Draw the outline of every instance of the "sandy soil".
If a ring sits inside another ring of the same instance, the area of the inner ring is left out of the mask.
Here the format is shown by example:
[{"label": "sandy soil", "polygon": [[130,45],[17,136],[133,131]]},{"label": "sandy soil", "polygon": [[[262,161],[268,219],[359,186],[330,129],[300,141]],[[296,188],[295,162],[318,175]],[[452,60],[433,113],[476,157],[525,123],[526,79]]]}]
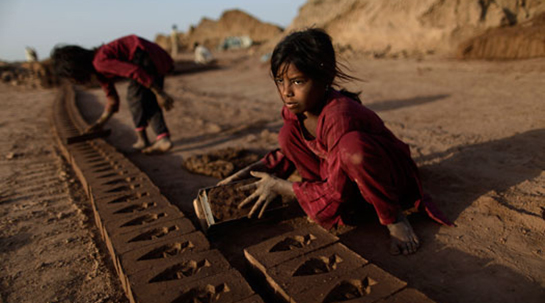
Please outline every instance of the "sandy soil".
[{"label": "sandy soil", "polygon": [[128,302],[123,293],[93,220],[89,202],[68,165],[63,160],[56,147],[50,132],[50,119],[55,91],[18,88],[0,83],[0,101],[2,105],[0,116],[0,268],[0,302]]},{"label": "sandy soil", "polygon": [[[377,112],[396,135],[411,146],[414,158],[421,169],[425,188],[457,227],[442,227],[417,214],[409,217],[422,241],[421,249],[413,256],[389,256],[387,231],[372,214],[366,214],[360,224],[332,231],[350,248],[438,302],[542,302],[545,297],[545,222],[543,216],[545,204],[545,101],[545,59],[510,62],[463,62],[434,59],[422,60],[373,60],[351,56],[345,60],[354,75],[366,81],[346,84],[349,89],[361,91],[364,104]],[[114,130],[108,140],[148,174],[168,199],[194,220],[192,202],[200,188],[214,185],[219,179],[189,173],[182,166],[184,158],[228,147],[243,147],[261,154],[277,146],[276,134],[282,123],[279,115],[281,104],[264,63],[239,51],[221,54],[218,69],[178,74],[166,79],[166,88],[176,99],[175,109],[165,114],[175,145],[171,152],[157,156],[147,156],[132,152],[130,147],[135,138],[127,104],[122,102],[121,111],[109,125]],[[9,221],[21,216],[17,207],[30,202],[24,197],[16,202],[5,202],[6,190],[15,191],[13,185],[2,190],[2,266],[11,270],[1,273],[3,300],[18,303],[20,296],[41,296],[44,290],[32,290],[11,282],[21,276],[25,266],[29,276],[39,275],[35,268],[41,262],[27,262],[38,257],[36,252],[23,259],[14,251],[28,249],[40,251],[51,248],[52,236],[17,238],[18,233]],[[3,107],[2,134],[2,153],[19,152],[13,145],[34,146],[33,153],[48,163],[59,163],[47,138],[34,138],[46,120],[39,115],[50,105],[28,97],[32,93],[10,89],[2,94]],[[256,222],[252,228],[242,226],[225,229],[221,237],[210,238],[213,243],[241,273],[245,270],[243,248],[298,226],[309,224],[299,212],[277,222]],[[90,120],[100,116],[105,99],[100,89],[89,89],[80,95],[80,105]],[[23,158],[13,157],[0,170],[4,185],[25,171]],[[62,265],[49,261],[40,261],[59,270],[80,270],[79,258],[90,255],[83,251],[78,257],[67,258]],[[107,271],[102,269],[102,282],[93,284],[111,298],[119,298]],[[51,216],[56,220],[50,224],[62,224],[57,215],[46,215],[41,220],[25,221],[29,228],[36,228]],[[83,239],[78,233],[89,234],[92,223],[85,223],[69,236]],[[50,292],[66,291],[67,285],[41,283]],[[121,98],[125,96],[127,83],[118,83]],[[88,248],[91,240],[66,243],[71,246],[81,242]],[[22,127],[12,128],[11,123],[23,120]],[[33,105],[21,110],[22,99]],[[18,192],[23,197],[31,188],[21,188]],[[52,93],[43,91],[39,98],[52,97]],[[68,220],[77,215],[65,209]],[[178,59],[189,59],[190,55],[181,55]],[[28,115],[39,119],[22,119]],[[51,206],[41,211],[53,211]]]}]

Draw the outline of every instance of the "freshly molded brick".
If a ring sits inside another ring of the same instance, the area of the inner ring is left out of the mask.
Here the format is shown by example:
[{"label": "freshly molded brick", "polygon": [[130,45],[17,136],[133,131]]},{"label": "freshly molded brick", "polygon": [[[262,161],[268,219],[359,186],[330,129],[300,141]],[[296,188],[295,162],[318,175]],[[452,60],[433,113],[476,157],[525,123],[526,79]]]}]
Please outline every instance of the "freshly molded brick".
[{"label": "freshly molded brick", "polygon": [[212,276],[227,272],[231,269],[229,264],[220,252],[216,250],[206,250],[208,251],[194,253],[190,252],[181,254],[165,259],[161,259],[137,261],[146,264],[140,264],[138,272],[130,272],[134,269],[130,266],[132,262],[124,262],[126,265],[125,278],[130,290],[132,297],[139,297],[143,288],[147,292],[151,289],[157,288],[162,289],[175,288],[181,285],[185,285]]},{"label": "freshly molded brick", "polygon": [[[119,254],[122,265],[126,273],[136,273],[144,270],[150,272],[164,266],[159,263],[164,262],[165,264],[187,260],[192,258],[196,255],[206,251],[210,252],[210,245],[208,241],[200,231],[188,234],[182,235],[165,240],[160,240],[156,241],[150,245],[141,245],[138,248]],[[217,250],[213,252],[221,257],[223,262],[228,265],[227,261],[223,257]],[[219,260],[216,264],[220,264]]]},{"label": "freshly molded brick", "polygon": [[184,283],[180,281],[174,285],[162,283],[152,286],[149,283],[147,287],[142,287],[133,299],[136,302],[173,303],[180,302],[198,302],[195,298],[202,298],[202,302],[227,303],[234,303],[250,297],[254,295],[253,291],[238,271],[233,269],[227,272],[195,281],[191,283]]},{"label": "freshly molded brick", "polygon": [[169,220],[163,220],[154,224],[137,228],[121,233],[110,235],[108,237],[112,243],[112,245],[117,253],[120,254],[143,247],[161,242],[166,240],[183,238],[187,235],[196,243],[205,245],[207,250],[209,246],[209,243],[205,236],[200,232],[196,232],[194,227],[190,220],[186,218],[179,217]]},{"label": "freshly molded brick", "polygon": [[307,291],[293,296],[291,302],[302,303],[325,303],[342,301],[344,303],[371,303],[387,297],[391,295],[405,287],[406,283],[386,272],[373,264],[369,264],[361,268],[356,269],[337,279],[314,285],[313,289]]},{"label": "freshly molded brick", "polygon": [[338,241],[338,238],[331,234],[326,230],[316,225],[313,225],[307,228],[298,229],[264,241],[256,245],[246,248],[244,252],[247,260],[254,266],[265,272],[267,269],[310,252],[332,244]]},{"label": "freshly molded brick", "polygon": [[144,227],[154,225],[160,222],[169,221],[178,218],[183,217],[183,214],[174,206],[169,205],[169,206],[158,207],[145,211],[137,213],[122,213],[112,214],[99,212],[99,213],[104,231],[111,237],[112,235],[124,233]]},{"label": "freshly molded brick", "polygon": [[369,262],[339,242],[332,245],[312,252],[273,267],[267,269],[266,275],[271,286],[276,292],[280,294],[287,300],[291,297],[299,293],[307,291],[320,284],[336,281],[354,270],[363,267]]}]

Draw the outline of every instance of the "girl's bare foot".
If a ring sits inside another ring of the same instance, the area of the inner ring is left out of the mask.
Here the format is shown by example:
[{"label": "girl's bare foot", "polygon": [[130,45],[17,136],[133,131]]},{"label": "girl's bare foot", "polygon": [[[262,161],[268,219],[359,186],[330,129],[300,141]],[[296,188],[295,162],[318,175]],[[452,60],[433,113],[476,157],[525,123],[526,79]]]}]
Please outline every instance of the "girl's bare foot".
[{"label": "girl's bare foot", "polygon": [[391,243],[390,252],[395,255],[403,253],[405,255],[415,253],[419,246],[419,240],[406,217],[402,214],[400,214],[396,223],[394,223],[387,225],[390,232],[391,239]]}]

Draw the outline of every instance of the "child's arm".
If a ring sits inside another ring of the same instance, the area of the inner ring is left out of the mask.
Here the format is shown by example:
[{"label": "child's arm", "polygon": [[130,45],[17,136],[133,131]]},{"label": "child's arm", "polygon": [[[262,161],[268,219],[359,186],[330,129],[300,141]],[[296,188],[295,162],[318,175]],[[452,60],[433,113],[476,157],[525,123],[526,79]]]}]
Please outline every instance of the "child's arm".
[{"label": "child's arm", "polygon": [[168,111],[172,109],[173,107],[173,102],[174,102],[173,98],[164,91],[164,90],[157,86],[152,84],[150,88],[155,95],[156,95],[158,104],[163,108]]},{"label": "child's arm", "polygon": [[267,169],[264,163],[260,160],[240,170],[234,174],[220,181],[217,185],[225,185],[236,181],[250,178],[251,176],[250,172],[253,171],[267,171]]}]

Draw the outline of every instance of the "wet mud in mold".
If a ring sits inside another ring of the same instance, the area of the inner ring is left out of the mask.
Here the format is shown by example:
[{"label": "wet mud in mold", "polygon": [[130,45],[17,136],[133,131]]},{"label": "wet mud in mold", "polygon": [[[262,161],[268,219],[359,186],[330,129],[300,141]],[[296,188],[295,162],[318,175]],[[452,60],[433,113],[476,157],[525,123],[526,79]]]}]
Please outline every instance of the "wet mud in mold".
[{"label": "wet mud in mold", "polygon": [[[240,189],[245,185],[250,184],[257,181],[257,179],[249,179],[243,181],[209,189],[207,193],[210,206],[212,213],[216,222],[221,222],[236,219],[243,218],[247,216],[251,210],[253,204],[247,205],[243,208],[239,209],[238,206],[244,199],[252,194],[254,190],[252,189]],[[282,206],[282,199],[278,198],[273,201],[268,207],[268,210]]]}]

